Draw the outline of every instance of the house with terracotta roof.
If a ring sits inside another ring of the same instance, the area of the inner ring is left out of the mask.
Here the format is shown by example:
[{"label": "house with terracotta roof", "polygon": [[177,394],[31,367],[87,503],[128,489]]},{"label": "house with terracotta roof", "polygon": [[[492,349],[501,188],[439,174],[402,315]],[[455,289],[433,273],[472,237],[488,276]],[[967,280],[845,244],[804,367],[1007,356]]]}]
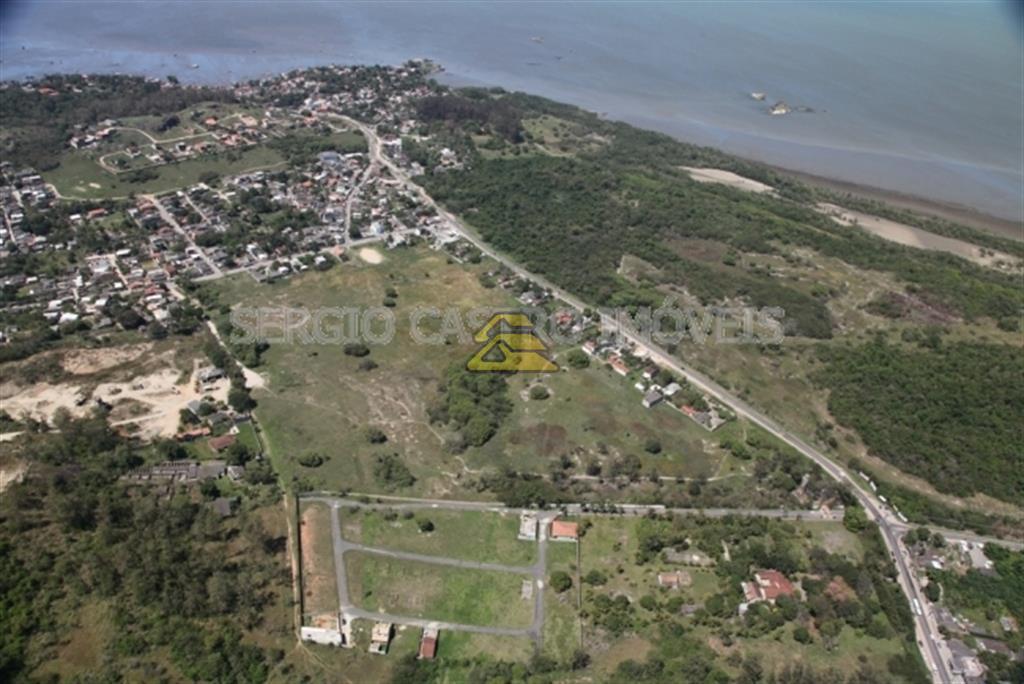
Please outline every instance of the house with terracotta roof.
[{"label": "house with terracotta roof", "polygon": [[578,523],[558,520],[551,521],[549,537],[552,541],[578,541]]},{"label": "house with terracotta roof", "polygon": [[419,648],[418,659],[430,660],[435,658],[439,633],[437,628],[426,627],[423,631]]},{"label": "house with terracotta roof", "polygon": [[223,450],[228,448],[235,444],[236,440],[236,436],[233,434],[225,434],[220,436],[209,438],[208,443],[209,447],[215,452],[219,453]]},{"label": "house with terracotta roof", "polygon": [[628,367],[619,355],[613,355],[609,357],[608,362],[615,372],[623,376],[627,375],[629,371]]},{"label": "house with terracotta roof", "polygon": [[746,602],[740,606],[740,612],[744,613],[748,604],[764,601],[774,604],[778,596],[791,596],[796,593],[795,587],[782,573],[776,570],[763,570],[755,573],[753,582],[743,582],[742,587]]}]

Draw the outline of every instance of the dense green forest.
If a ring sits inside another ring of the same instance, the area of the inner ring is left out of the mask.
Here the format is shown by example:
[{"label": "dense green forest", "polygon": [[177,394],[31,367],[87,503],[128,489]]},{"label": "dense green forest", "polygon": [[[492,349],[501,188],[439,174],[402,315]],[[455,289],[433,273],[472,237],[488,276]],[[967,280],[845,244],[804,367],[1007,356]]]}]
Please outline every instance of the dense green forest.
[{"label": "dense green forest", "polygon": [[122,681],[129,673],[159,675],[167,658],[189,680],[262,682],[283,653],[266,651],[243,639],[243,631],[260,626],[264,604],[288,581],[283,566],[284,539],[268,534],[257,517],[243,510],[236,518],[222,520],[202,501],[181,493],[168,501],[144,490],[133,495],[116,481],[119,475],[143,462],[147,453],[123,440],[109,428],[103,416],[82,419],[58,418],[57,431],[37,434],[10,447],[17,457],[30,463],[32,475],[0,496],[0,659],[0,681],[28,681],[34,668],[56,657],[55,650],[75,625],[76,611],[85,604],[106,606],[114,631],[105,649],[96,681]]},{"label": "dense green forest", "polygon": [[836,348],[822,352],[828,365],[818,378],[830,388],[829,409],[838,421],[857,430],[870,450],[901,468],[926,478],[942,491],[965,496],[979,491],[1018,504],[1024,501],[1024,459],[1021,424],[1024,413],[1024,355],[1012,346],[972,344],[940,344],[937,349],[908,349],[880,340],[854,348]]}]

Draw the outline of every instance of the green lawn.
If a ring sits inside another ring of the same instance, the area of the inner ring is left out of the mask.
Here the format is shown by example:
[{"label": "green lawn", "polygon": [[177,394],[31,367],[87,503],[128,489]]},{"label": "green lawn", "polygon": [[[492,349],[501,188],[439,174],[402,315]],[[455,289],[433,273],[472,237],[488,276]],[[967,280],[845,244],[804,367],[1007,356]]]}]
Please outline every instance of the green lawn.
[{"label": "green lawn", "polygon": [[[414,518],[406,519],[400,515],[396,520],[388,521],[381,512],[362,509],[355,513],[343,509],[344,533],[365,545],[473,561],[498,563],[516,566],[526,566],[532,563],[536,554],[536,543],[517,540],[518,516],[469,511],[418,510]],[[419,531],[419,520],[430,520],[436,528],[429,534]],[[349,530],[358,525],[358,531],[352,536]]]},{"label": "green lawn", "polygon": [[102,199],[127,196],[132,193],[161,193],[196,184],[203,173],[212,172],[223,175],[237,174],[244,171],[270,167],[281,163],[284,159],[271,148],[260,145],[243,150],[200,157],[153,167],[158,176],[152,180],[136,183],[129,182],[130,174],[113,175],[99,166],[90,152],[69,152],[62,158],[60,166],[43,174],[45,180],[53,184],[62,196],[77,198]]},{"label": "green lawn", "polygon": [[353,602],[364,609],[467,624],[510,627],[528,627],[532,619],[532,602],[521,598],[522,583],[526,576],[516,574],[459,568],[386,558],[359,552],[349,552],[345,556],[350,596]]}]

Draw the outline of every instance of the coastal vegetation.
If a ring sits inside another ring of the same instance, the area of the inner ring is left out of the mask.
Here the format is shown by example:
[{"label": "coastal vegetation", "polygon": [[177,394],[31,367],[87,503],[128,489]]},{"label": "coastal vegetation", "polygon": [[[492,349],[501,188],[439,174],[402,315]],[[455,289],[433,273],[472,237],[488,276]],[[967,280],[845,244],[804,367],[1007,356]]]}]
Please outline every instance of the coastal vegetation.
[{"label": "coastal vegetation", "polygon": [[[430,193],[501,251],[591,304],[634,308],[676,301],[714,306],[736,304],[784,309],[783,332],[801,344],[814,340],[821,350],[804,356],[798,349],[762,350],[790,368],[786,383],[802,383],[804,397],[823,404],[815,436],[822,446],[853,458],[855,450],[829,432],[832,422],[854,430],[870,454],[927,480],[941,492],[965,498],[978,492],[1021,505],[1020,450],[1013,422],[1020,413],[1021,346],[1007,337],[966,341],[972,335],[1017,330],[1024,302],[1018,273],[985,267],[952,254],[904,246],[838,223],[817,208],[817,202],[847,200],[833,191],[811,187],[761,165],[598,117],[573,107],[522,94],[475,89],[461,96],[477,103],[485,95],[519,117],[526,132],[518,145],[492,128],[487,107],[451,101],[451,113],[430,120],[431,130],[448,138],[461,136],[472,151],[463,169],[428,173],[419,179]],[[899,209],[881,210],[866,199],[849,205],[1018,257],[1024,249],[1019,243]],[[874,283],[872,299],[860,306],[874,328],[897,328],[906,342],[918,341],[919,350],[879,346],[850,328],[850,277]],[[722,169],[770,186],[772,192],[749,192],[723,184],[695,182],[684,166]],[[908,491],[917,514],[944,508]],[[716,352],[682,345],[668,350],[714,358]],[[840,274],[826,283],[818,279],[816,260]],[[501,154],[495,154],[492,141],[504,139]],[[953,330],[952,342],[935,342]]]}]

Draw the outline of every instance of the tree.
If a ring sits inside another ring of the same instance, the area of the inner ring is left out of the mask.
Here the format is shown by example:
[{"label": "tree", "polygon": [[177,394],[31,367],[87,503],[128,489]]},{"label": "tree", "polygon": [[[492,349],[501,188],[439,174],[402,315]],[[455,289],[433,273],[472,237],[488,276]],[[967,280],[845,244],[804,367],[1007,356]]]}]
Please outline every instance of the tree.
[{"label": "tree", "polygon": [[808,629],[805,626],[801,625],[794,628],[793,635],[794,640],[805,645],[811,643],[813,639]]},{"label": "tree", "polygon": [[357,357],[363,357],[370,354],[370,349],[365,344],[357,342],[344,344],[343,350],[346,355]]},{"label": "tree", "polygon": [[571,349],[566,355],[566,360],[570,367],[577,369],[582,369],[587,368],[590,364],[590,358],[586,353],[579,349]]},{"label": "tree", "polygon": [[552,573],[550,577],[550,586],[558,593],[562,593],[570,589],[573,585],[572,579],[568,573],[559,570]]},{"label": "tree", "polygon": [[434,531],[435,527],[434,523],[428,519],[420,519],[418,522],[418,527],[421,533],[429,533]]},{"label": "tree", "polygon": [[252,399],[248,390],[240,387],[232,387],[229,392],[228,397],[228,403],[237,413],[245,413],[255,408],[256,402]]},{"label": "tree", "polygon": [[850,505],[845,507],[843,523],[846,529],[854,533],[858,533],[866,529],[869,523],[866,513],[860,506],[854,505]]},{"label": "tree", "polygon": [[387,436],[380,428],[374,427],[368,427],[365,432],[365,435],[368,442],[372,444],[381,444],[387,442]]},{"label": "tree", "polygon": [[529,394],[530,400],[544,400],[550,397],[549,389],[543,385],[538,384],[531,387]]},{"label": "tree", "polygon": [[662,450],[662,446],[659,440],[655,438],[648,438],[645,442],[644,446],[644,450],[651,454],[659,454]]}]

